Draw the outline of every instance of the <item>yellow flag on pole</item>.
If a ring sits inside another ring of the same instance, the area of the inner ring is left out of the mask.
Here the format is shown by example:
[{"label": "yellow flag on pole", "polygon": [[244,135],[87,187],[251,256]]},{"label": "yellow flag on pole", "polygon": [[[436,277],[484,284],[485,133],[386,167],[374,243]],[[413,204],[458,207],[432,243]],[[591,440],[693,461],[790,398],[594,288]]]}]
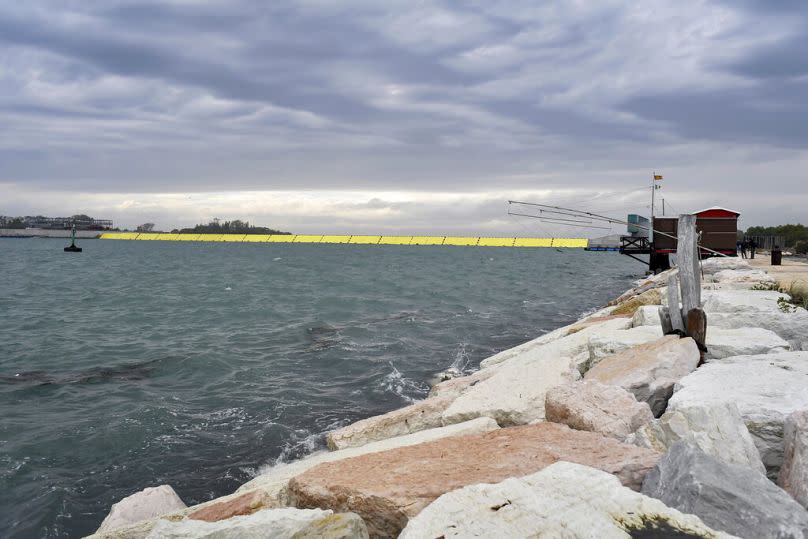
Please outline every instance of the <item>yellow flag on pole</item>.
[{"label": "yellow flag on pole", "polygon": [[661,175],[654,174],[654,179],[655,181],[659,181],[663,180],[663,176]]}]

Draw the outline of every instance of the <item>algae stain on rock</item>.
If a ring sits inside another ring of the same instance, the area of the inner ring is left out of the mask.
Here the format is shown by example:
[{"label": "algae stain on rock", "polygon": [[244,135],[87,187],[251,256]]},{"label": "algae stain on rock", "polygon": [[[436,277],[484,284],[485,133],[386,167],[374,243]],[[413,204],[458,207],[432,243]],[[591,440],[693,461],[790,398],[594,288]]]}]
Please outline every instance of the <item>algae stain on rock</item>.
[{"label": "algae stain on rock", "polygon": [[714,539],[718,536],[712,533],[705,533],[689,529],[682,529],[679,524],[671,521],[663,515],[631,515],[634,518],[625,518],[629,515],[622,515],[615,519],[615,522],[627,532],[632,539]]}]

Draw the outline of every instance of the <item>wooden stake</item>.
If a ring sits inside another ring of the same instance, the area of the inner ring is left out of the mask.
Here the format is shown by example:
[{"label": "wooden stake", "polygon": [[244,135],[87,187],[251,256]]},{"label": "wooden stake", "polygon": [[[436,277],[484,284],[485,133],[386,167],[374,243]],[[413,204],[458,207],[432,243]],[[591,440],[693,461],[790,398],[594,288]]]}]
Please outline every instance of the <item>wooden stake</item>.
[{"label": "wooden stake", "polygon": [[679,304],[680,304],[679,293],[679,285],[677,275],[674,274],[668,277],[667,296],[670,321],[672,330],[679,330],[685,333],[685,324]]},{"label": "wooden stake", "polygon": [[678,272],[681,290],[681,296],[683,313],[688,313],[693,309],[699,309],[701,305],[701,292],[698,251],[695,215],[680,215],[678,225],[677,259],[679,268]]}]

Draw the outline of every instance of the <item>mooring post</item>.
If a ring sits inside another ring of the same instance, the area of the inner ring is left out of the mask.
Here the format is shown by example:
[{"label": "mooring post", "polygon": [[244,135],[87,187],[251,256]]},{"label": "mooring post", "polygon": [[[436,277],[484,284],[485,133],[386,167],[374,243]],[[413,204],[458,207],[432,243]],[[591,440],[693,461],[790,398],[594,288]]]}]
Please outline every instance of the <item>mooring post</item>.
[{"label": "mooring post", "polygon": [[667,290],[668,312],[670,317],[671,331],[675,331],[678,330],[685,334],[686,330],[686,325],[683,318],[680,306],[679,291],[679,285],[677,275],[674,273],[673,275],[669,276]]},{"label": "mooring post", "polygon": [[692,309],[701,307],[701,293],[696,226],[696,215],[680,215],[678,225],[678,232],[677,255],[679,270],[678,272],[681,290],[682,310],[684,317]]},{"label": "mooring post", "polygon": [[678,225],[677,255],[682,303],[681,318],[684,324],[686,333],[695,340],[702,353],[702,359],[706,350],[706,316],[701,307],[701,293],[698,237],[696,229],[696,215],[680,215]]}]

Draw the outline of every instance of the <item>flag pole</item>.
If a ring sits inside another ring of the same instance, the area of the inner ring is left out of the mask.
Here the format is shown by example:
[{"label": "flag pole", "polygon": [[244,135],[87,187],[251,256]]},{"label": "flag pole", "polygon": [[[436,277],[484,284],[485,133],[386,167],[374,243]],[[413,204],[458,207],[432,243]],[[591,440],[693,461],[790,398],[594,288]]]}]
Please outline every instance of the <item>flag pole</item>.
[{"label": "flag pole", "polygon": [[653,243],[653,231],[655,227],[654,222],[655,193],[656,189],[656,172],[654,171],[652,175],[652,181],[651,185],[652,189],[651,206],[651,225],[649,233],[649,242]]}]

